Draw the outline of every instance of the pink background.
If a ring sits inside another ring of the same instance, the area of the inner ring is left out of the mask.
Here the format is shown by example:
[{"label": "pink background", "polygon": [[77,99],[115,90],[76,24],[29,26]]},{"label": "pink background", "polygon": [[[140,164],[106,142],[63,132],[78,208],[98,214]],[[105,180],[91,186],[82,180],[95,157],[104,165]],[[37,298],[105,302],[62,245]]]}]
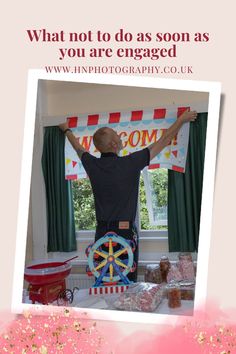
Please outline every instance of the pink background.
[{"label": "pink background", "polygon": [[[173,60],[162,60],[162,65],[193,65],[194,75],[161,75],[163,77],[211,81],[220,81],[222,85],[222,94],[220,122],[213,215],[213,220],[209,264],[209,277],[207,299],[216,301],[219,307],[225,309],[235,307],[235,283],[234,279],[236,238],[235,237],[235,188],[236,172],[234,164],[234,144],[236,124],[234,114],[235,109],[233,97],[235,90],[233,79],[235,60],[233,55],[234,39],[231,25],[235,23],[233,8],[227,3],[222,3],[199,1],[195,3],[180,1],[171,4],[161,5],[155,1],[147,1],[140,3],[134,1],[113,3],[108,1],[93,2],[71,1],[63,3],[43,0],[36,4],[26,0],[22,4],[10,2],[5,3],[1,25],[1,88],[2,96],[1,137],[1,180],[0,184],[1,206],[1,234],[2,244],[0,262],[1,290],[0,311],[9,311],[11,301],[16,229],[23,137],[27,81],[27,71],[31,68],[38,69],[48,65],[70,65],[77,60],[59,61],[55,44],[33,45],[28,40],[26,29],[34,29],[46,28],[50,31],[75,31],[100,30],[113,33],[122,28],[131,33],[142,32],[210,32],[210,39],[209,43],[178,43],[178,57]],[[87,59],[80,65],[131,65],[138,64],[131,59],[114,59]],[[116,323],[124,336],[135,331],[143,330],[143,324]],[[158,61],[148,60],[138,65],[160,65]],[[107,323],[100,321],[99,326],[102,332]],[[145,325],[145,330],[153,331],[154,327]],[[7,167],[10,163],[11,169],[10,175]],[[115,48],[115,42],[110,45]],[[66,43],[60,46],[70,46]]]}]

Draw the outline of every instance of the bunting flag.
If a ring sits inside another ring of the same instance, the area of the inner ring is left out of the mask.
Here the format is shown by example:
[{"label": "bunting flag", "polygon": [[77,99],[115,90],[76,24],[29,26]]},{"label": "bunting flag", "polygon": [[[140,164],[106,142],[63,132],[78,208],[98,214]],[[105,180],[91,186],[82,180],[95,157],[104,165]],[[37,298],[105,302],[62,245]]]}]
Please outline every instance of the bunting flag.
[{"label": "bunting flag", "polygon": [[[69,126],[81,145],[88,151],[95,156],[99,157],[100,153],[96,149],[93,143],[93,135],[97,129],[107,126],[115,130],[121,138],[123,143],[123,149],[119,156],[124,156],[138,150],[145,148],[156,141],[164,134],[165,130],[169,128],[184,111],[191,107],[179,107],[174,109],[159,108],[143,110],[123,112],[103,113],[70,117],[67,118]],[[165,168],[184,173],[188,146],[189,134],[189,123],[185,123],[181,128],[178,134],[174,137],[169,145],[151,161],[149,168]],[[77,179],[87,177],[86,173],[76,153],[66,138],[65,149],[65,163],[66,179]]]}]

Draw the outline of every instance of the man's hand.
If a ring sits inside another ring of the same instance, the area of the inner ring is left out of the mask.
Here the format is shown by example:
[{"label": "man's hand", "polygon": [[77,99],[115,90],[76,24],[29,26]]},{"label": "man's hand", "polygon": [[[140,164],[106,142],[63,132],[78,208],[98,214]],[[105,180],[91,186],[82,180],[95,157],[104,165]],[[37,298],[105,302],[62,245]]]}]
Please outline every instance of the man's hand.
[{"label": "man's hand", "polygon": [[77,153],[79,157],[80,158],[81,158],[83,153],[87,151],[78,141],[72,132],[69,128],[68,123],[69,122],[64,122],[66,123],[59,124],[59,127],[64,133],[68,128],[69,130],[65,133],[66,136],[70,142],[72,146]]},{"label": "man's hand", "polygon": [[197,112],[195,111],[186,111],[182,114],[181,114],[174,124],[168,128],[158,141],[157,141],[148,147],[150,151],[150,160],[151,160],[165,148],[176,135],[184,123],[190,122],[191,121],[195,121],[197,117]]},{"label": "man's hand", "polygon": [[66,123],[59,124],[59,128],[64,132],[65,130],[69,128],[68,123],[69,122],[64,122]]},{"label": "man's hand", "polygon": [[186,123],[191,121],[195,121],[197,117],[197,112],[195,111],[187,111],[187,110],[182,114],[180,115],[178,119],[182,121],[182,123]]}]

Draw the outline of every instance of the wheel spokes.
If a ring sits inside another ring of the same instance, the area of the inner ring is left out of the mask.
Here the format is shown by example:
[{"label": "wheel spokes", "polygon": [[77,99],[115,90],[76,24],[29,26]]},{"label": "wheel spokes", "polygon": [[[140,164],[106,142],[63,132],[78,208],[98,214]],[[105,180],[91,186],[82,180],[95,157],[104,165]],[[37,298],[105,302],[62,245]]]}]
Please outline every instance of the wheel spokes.
[{"label": "wheel spokes", "polygon": [[97,270],[101,268],[107,264],[107,259],[106,259],[103,261],[95,268],[93,269]]},{"label": "wheel spokes", "polygon": [[126,248],[125,248],[121,250],[116,252],[114,255],[114,258],[118,258],[120,255],[129,250]]},{"label": "wheel spokes", "polygon": [[120,280],[126,284],[130,284],[126,274],[129,270],[130,272],[132,260],[132,249],[128,241],[124,242],[118,237],[109,234],[91,248],[91,252],[89,258],[89,264],[91,271],[97,279],[96,278],[95,286],[99,286],[103,281],[105,285],[107,281],[111,283]]},{"label": "wheel spokes", "polygon": [[109,256],[113,255],[113,251],[112,240],[113,239],[109,238]]},{"label": "wheel spokes", "polygon": [[105,253],[97,250],[94,250],[94,254],[95,253],[106,259],[108,258],[108,254]]},{"label": "wheel spokes", "polygon": [[118,259],[115,259],[115,263],[120,266],[124,268],[128,268],[129,267]]},{"label": "wheel spokes", "polygon": [[113,277],[113,266],[111,263],[109,266],[110,277],[110,281],[112,281]]}]

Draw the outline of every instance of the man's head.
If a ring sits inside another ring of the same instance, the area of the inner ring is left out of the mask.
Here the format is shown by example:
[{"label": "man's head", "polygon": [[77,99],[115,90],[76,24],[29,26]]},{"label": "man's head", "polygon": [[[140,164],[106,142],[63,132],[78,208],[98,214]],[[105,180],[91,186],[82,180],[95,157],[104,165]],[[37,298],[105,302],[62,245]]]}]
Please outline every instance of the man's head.
[{"label": "man's head", "polygon": [[107,127],[103,127],[98,129],[93,136],[93,140],[94,144],[98,151],[102,153],[109,152],[113,152],[118,154],[123,147],[122,148],[122,143],[121,139],[116,132],[112,129]]}]

